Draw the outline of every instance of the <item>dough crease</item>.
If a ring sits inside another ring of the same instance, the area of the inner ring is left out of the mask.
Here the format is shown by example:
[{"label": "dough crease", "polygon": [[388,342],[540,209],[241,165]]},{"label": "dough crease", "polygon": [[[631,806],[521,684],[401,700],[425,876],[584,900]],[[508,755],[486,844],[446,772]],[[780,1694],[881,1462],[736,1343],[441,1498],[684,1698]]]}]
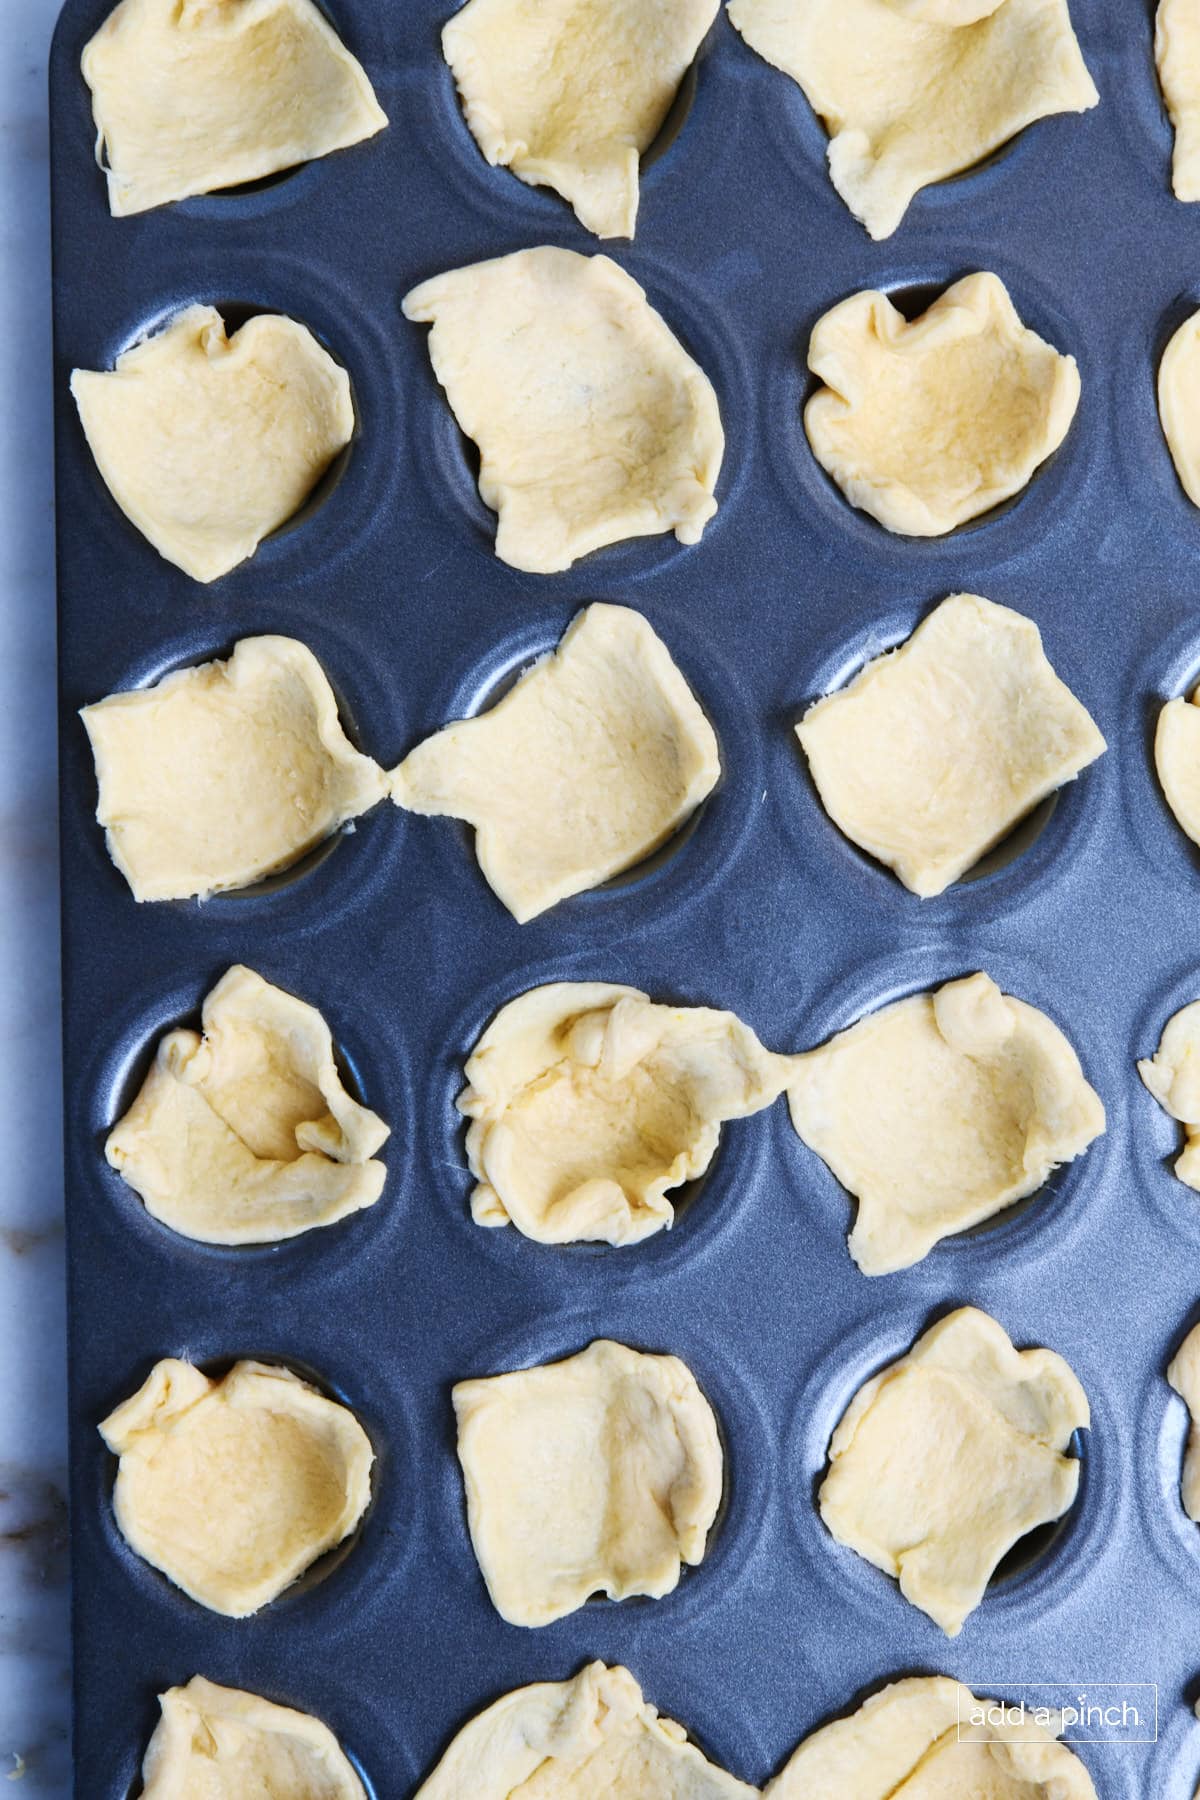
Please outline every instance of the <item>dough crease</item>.
[{"label": "dough crease", "polygon": [[1029,1532],[1064,1515],[1075,1501],[1080,1472],[1078,1460],[1065,1454],[1073,1435],[1091,1422],[1087,1397],[1066,1361],[1048,1349],[1017,1351],[999,1323],[980,1310],[965,1306],[942,1319],[918,1339],[907,1355],[871,1379],[855,1395],[829,1443],[829,1468],[817,1497],[822,1520],[836,1539],[898,1581],[901,1593],[953,1638],[983,1599],[987,1584],[1006,1553]]},{"label": "dough crease", "polygon": [[522,924],[570,895],[584,891],[639,863],[677,831],[714,787],[721,773],[716,736],[662,641],[641,616],[624,607],[596,603],[577,615],[555,652],[533,665],[501,701],[480,717],[454,723],[421,743],[390,776],[392,799],[413,812],[460,817],[475,828],[478,860],[488,882],[515,918]]},{"label": "dough crease", "polygon": [[616,1601],[640,1594],[658,1599],[676,1589],[683,1565],[699,1565],[721,1500],[723,1459],[714,1413],[687,1366],[676,1357],[643,1353],[608,1340],[596,1340],[587,1349],[560,1362],[458,1383],[453,1392],[472,1543],[493,1604],[509,1624],[537,1628],[566,1616],[599,1592]]},{"label": "dough crease", "polygon": [[495,554],[516,569],[536,573],[561,572],[586,553],[620,540],[672,531],[681,543],[694,544],[717,509],[714,491],[724,452],[724,437],[714,389],[633,279],[608,257],[543,246],[447,272],[415,287],[402,303],[407,319],[432,325],[429,343],[432,365],[460,427],[480,451],[479,493],[498,518]]},{"label": "dough crease", "polygon": [[655,1004],[635,988],[601,983],[555,983],[533,989],[503,1007],[481,1037],[466,1065],[467,1084],[457,1106],[471,1121],[467,1136],[468,1160],[477,1184],[471,1202],[475,1223],[491,1227],[513,1223],[525,1235],[545,1244],[600,1240],[614,1246],[632,1245],[671,1225],[675,1212],[666,1192],[705,1173],[716,1151],[722,1123],[769,1107],[788,1085],[793,1060],[767,1052],[751,1030],[729,1012]]}]

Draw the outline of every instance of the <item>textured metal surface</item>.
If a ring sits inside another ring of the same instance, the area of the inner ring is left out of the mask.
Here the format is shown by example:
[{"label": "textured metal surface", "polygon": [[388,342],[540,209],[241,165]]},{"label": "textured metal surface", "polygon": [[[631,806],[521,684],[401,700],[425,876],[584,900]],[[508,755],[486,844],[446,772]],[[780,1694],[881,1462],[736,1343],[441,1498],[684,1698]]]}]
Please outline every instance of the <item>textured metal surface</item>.
[{"label": "textured metal surface", "polygon": [[[796,88],[751,54],[721,16],[704,47],[685,128],[646,171],[637,242],[610,246],[713,378],[729,439],[716,517],[695,549],[662,537],[604,551],[555,578],[523,577],[498,562],[464,448],[400,296],[433,272],[541,241],[597,249],[560,200],[485,165],[463,125],[436,38],[447,0],[338,0],[330,15],[369,71],[392,125],[383,136],[259,190],[114,221],[107,214],[78,54],[110,0],[68,0],[53,62],[68,1201],[71,1264],[77,1793],[125,1800],[155,1714],[154,1691],[198,1672],[310,1708],[334,1725],[381,1800],[403,1800],[458,1726],[498,1693],[600,1657],[629,1664],[650,1698],[744,1779],[763,1781],[814,1724],[901,1671],[944,1670],[986,1689],[1022,1681],[1157,1681],[1163,1734],[1157,1748],[1084,1748],[1100,1796],[1184,1800],[1200,1775],[1200,1738],[1187,1710],[1200,1669],[1200,1536],[1177,1501],[1185,1416],[1162,1378],[1200,1289],[1200,1201],[1169,1172],[1176,1134],[1134,1074],[1174,1007],[1200,994],[1200,860],[1166,812],[1149,751],[1158,706],[1200,677],[1200,517],[1180,492],[1156,421],[1154,367],[1169,329],[1200,300],[1200,210],[1173,201],[1144,0],[1073,0],[1074,21],[1103,102],[1092,114],[1040,123],[982,169],[919,197],[895,238],[873,246],[828,185],[821,132]],[[716,1165],[671,1232],[625,1252],[549,1248],[472,1226],[455,1095],[465,1053],[497,1005],[536,982],[598,977],[736,1010],[774,1050],[806,1048],[882,1000],[979,967],[1063,1025],[1108,1108],[1108,1134],[1017,1216],[942,1246],[912,1271],[869,1282],[847,1258],[848,1200],[792,1132],[784,1105],[726,1130]],[[270,630],[297,635],[325,665],[359,743],[386,765],[557,639],[580,604],[601,597],[641,609],[674,653],[720,735],[726,776],[692,832],[651,871],[516,926],[483,883],[463,829],[379,807],[310,866],[259,895],[138,908],[104,853],[79,705]],[[707,1561],[662,1602],[596,1603],[537,1633],[509,1628],[490,1607],[466,1535],[448,1391],[453,1380],[571,1352],[599,1333],[684,1356],[719,1410],[728,1448],[729,1502]],[[922,904],[841,838],[820,809],[790,729],[805,704],[956,589],[976,590],[1037,620],[1052,662],[1104,729],[1110,751],[1059,799],[1037,841],[1009,865]],[[1094,1406],[1079,1501],[1045,1552],[996,1587],[954,1643],[822,1529],[811,1501],[829,1432],[854,1386],[954,1303],[990,1310],[1018,1342],[1051,1345],[1077,1369]],[[343,478],[325,502],[207,590],[159,559],[118,512],[93,469],[66,388],[72,366],[100,367],[172,309],[193,299],[290,313],[309,324],[349,368],[361,426]],[[392,1123],[386,1194],[374,1210],[276,1249],[226,1252],[190,1245],[158,1227],[104,1162],[101,1145],[164,1028],[185,1018],[234,959],[322,1007],[368,1101]],[[799,420],[808,330],[830,303],[865,285],[924,295],[978,267],[999,273],[1026,321],[1079,359],[1084,398],[1066,445],[1014,505],[941,541],[904,542],[851,511],[810,458]],[[215,1362],[251,1352],[307,1367],[360,1414],[378,1450],[375,1505],[351,1550],[251,1621],[204,1613],[124,1549],[111,1517],[112,1465],[94,1426],[162,1354]]]}]

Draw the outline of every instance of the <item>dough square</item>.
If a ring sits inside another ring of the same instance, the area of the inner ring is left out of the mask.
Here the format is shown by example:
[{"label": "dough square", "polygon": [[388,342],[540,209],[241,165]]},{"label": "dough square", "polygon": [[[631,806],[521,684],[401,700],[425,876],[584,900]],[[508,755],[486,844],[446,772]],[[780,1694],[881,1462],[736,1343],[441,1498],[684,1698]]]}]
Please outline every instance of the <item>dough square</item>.
[{"label": "dough square", "polygon": [[143,1759],[141,1800],[249,1800],[249,1796],[270,1796],[270,1800],[367,1800],[363,1786],[332,1732],[322,1722],[304,1713],[272,1703],[255,1694],[218,1685],[199,1676],[158,1696],[162,1715]]},{"label": "dough square", "polygon": [[283,315],[255,314],[230,337],[221,314],[211,306],[194,304],[119,356],[112,371],[74,370],[70,387],[97,467],[119,508],[162,556],[199,582],[211,583],[252,556],[263,539],[293,517],[353,435],[355,418],[348,375],[305,326]]},{"label": "dough square", "polygon": [[576,616],[556,652],[534,664],[498,704],[479,717],[457,722],[421,743],[389,777],[395,803],[415,812],[461,817],[475,828],[478,859],[488,883],[522,924],[569,896],[587,890],[641,861],[673,835],[711,791],[720,776],[719,748],[712,728],[661,639],[644,619],[626,607],[595,603]]},{"label": "dough square", "polygon": [[1100,101],[1072,28],[1066,0],[852,0],[730,0],[729,16],[752,49],[797,82],[831,134],[827,157],[834,187],[874,240],[886,238],[898,228],[913,197],[926,186],[973,167],[1031,123],[1053,114],[1087,111]]},{"label": "dough square", "polygon": [[1189,203],[1200,199],[1200,15],[1191,0],[1159,0],[1156,16],[1155,55],[1162,93],[1175,133],[1172,169],[1172,186],[1176,198]]},{"label": "dough square", "polygon": [[676,1587],[683,1566],[700,1563],[722,1494],[723,1461],[715,1416],[690,1371],[676,1357],[647,1354],[601,1339],[580,1353],[554,1364],[458,1383],[453,1392],[472,1543],[494,1606],[511,1625],[543,1626],[574,1611],[596,1592],[617,1600],[640,1594],[660,1599]]},{"label": "dough square", "polygon": [[1002,992],[983,972],[881,1007],[793,1062],[788,1101],[795,1130],[858,1202],[848,1247],[862,1273],[872,1276],[892,1273],[921,1261],[938,1242],[992,1217],[1042,1187],[1054,1168],[1075,1158],[1106,1128],[1103,1104],[1086,1080],[1072,1045],[1045,1013]]},{"label": "dough square", "polygon": [[1001,279],[983,271],[957,280],[911,323],[883,292],[866,290],[846,298],[816,322],[809,346],[809,367],[823,384],[804,407],[804,425],[813,453],[850,502],[894,533],[914,537],[941,536],[1019,493],[1067,435],[1079,404],[1080,382],[1077,364],[1024,325]]},{"label": "dough square", "polygon": [[511,566],[532,573],[559,573],[591,551],[620,540],[672,531],[681,543],[695,544],[717,509],[715,487],[724,452],[724,436],[714,388],[633,279],[611,259],[544,245],[437,275],[407,293],[402,306],[407,319],[431,325],[430,358],[460,428],[480,449],[479,493],[498,518],[495,554]]},{"label": "dough square", "polygon": [[1007,1551],[1035,1528],[1064,1516],[1075,1500],[1080,1472],[1078,1459],[1065,1454],[1074,1434],[1091,1422],[1086,1394],[1065,1360],[1047,1349],[1017,1351],[998,1321],[974,1307],[953,1311],[922,1335],[905,1357],[868,1381],[853,1398],[830,1441],[829,1468],[817,1497],[822,1520],[835,1538],[898,1581],[902,1595],[953,1638],[984,1597],[986,1586]]},{"label": "dough square", "polygon": [[456,80],[468,125],[488,163],[506,165],[527,184],[552,187],[570,202],[582,224],[602,238],[633,237],[638,207],[640,158],[657,137],[684,77],[717,13],[719,0],[469,0],[444,26],[442,50]]},{"label": "dough square", "polygon": [[386,777],[377,764],[354,749],[342,731],[334,695],[322,668],[307,647],[292,638],[268,636],[240,640],[231,657],[176,671],[150,687],[116,693],[80,711],[91,743],[99,792],[97,819],[105,828],[109,854],[139,902],[195,897],[247,886],[292,864],[345,823],[387,797]]},{"label": "dough square", "polygon": [[364,71],[311,0],[121,0],[83,51],[82,72],[92,94],[98,161],[105,172],[111,213],[127,216],[190,196],[241,185],[319,157],[374,135],[388,123]]},{"label": "dough square", "polygon": [[1086,710],[1057,676],[1044,653],[1037,625],[1016,612],[976,595],[958,594],[942,602],[899,649],[871,661],[849,685],[813,705],[795,728],[825,810],[847,837],[894,870],[903,884],[920,897],[937,896],[964,874],[1042,800],[1104,752],[1105,741]]}]

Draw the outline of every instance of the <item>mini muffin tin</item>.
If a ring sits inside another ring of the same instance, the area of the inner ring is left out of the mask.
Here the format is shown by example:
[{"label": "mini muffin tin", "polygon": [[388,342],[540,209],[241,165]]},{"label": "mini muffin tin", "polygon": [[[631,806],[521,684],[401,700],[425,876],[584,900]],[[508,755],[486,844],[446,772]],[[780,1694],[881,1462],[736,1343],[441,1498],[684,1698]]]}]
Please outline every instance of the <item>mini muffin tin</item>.
[{"label": "mini muffin tin", "polygon": [[[598,245],[557,197],[487,166],[466,130],[437,40],[450,0],[329,0],[329,17],[367,69],[392,124],[381,137],[251,189],[110,219],[78,57],[111,0],[67,0],[52,67],[63,879],[77,1795],[127,1800],[165,1687],[199,1673],[315,1712],[336,1730],[376,1800],[406,1800],[461,1724],[504,1691],[602,1659],[628,1664],[651,1699],[739,1777],[762,1783],[813,1727],[900,1673],[943,1670],[990,1694],[1033,1682],[1158,1684],[1159,1743],[1080,1747],[1102,1800],[1187,1800],[1200,1777],[1200,1730],[1189,1715],[1200,1672],[1200,1530],[1183,1516],[1177,1488],[1187,1420],[1163,1370],[1200,1307],[1200,1200],[1170,1173],[1179,1136],[1135,1075],[1173,1009],[1200,994],[1200,859],[1168,813],[1152,768],[1152,730],[1161,703],[1200,681],[1200,517],[1178,486],[1155,415],[1156,361],[1170,332],[1200,301],[1200,210],[1174,201],[1145,0],[1073,0],[1072,17],[1103,102],[1091,114],[1042,121],[976,171],[920,195],[894,238],[873,245],[829,185],[822,131],[799,92],[718,18],[644,177],[637,241]],[[726,1128],[711,1172],[681,1199],[676,1227],[634,1249],[551,1248],[473,1226],[457,1094],[465,1056],[498,1005],[537,982],[598,978],[639,985],[656,997],[733,1008],[777,1051],[807,1048],[878,1004],[980,967],[1063,1026],[1108,1109],[1108,1134],[1033,1201],[894,1276],[867,1281],[847,1257],[848,1198],[791,1129],[785,1105]],[[597,598],[635,606],[663,637],[719,733],[725,777],[692,825],[646,867],[518,927],[484,884],[465,829],[380,806],[295,869],[244,895],[138,907],[105,853],[80,705],[218,654],[253,632],[294,634],[321,659],[354,740],[387,767],[443,722],[480,709]],[[661,537],[609,548],[555,577],[524,576],[497,561],[473,465],[400,297],[435,272],[540,242],[609,253],[632,273],[716,386],[728,440],[716,516],[695,548]],[[594,1602],[546,1630],[509,1628],[490,1606],[469,1545],[448,1390],[455,1380],[574,1352],[599,1334],[685,1358],[721,1417],[728,1490],[707,1560],[662,1601]],[[821,809],[791,728],[805,706],[963,588],[1033,617],[1055,668],[1098,720],[1110,749],[976,876],[922,903],[840,835]],[[829,1434],[854,1389],[953,1305],[970,1302],[1070,1360],[1094,1408],[1075,1509],[1011,1559],[959,1639],[950,1642],[883,1576],[828,1537],[813,1507]],[[318,1006],[330,1022],[353,1087],[391,1123],[386,1192],[373,1210],[275,1248],[219,1250],[173,1237],[104,1163],[103,1138],[140,1084],[155,1045],[237,960]],[[189,301],[300,318],[349,369],[359,429],[336,477],[245,566],[204,588],[159,558],[116,508],[91,461],[67,387],[72,367],[96,368]],[[1014,503],[942,540],[904,541],[851,509],[812,458],[800,422],[810,327],[835,300],[877,285],[911,311],[975,268],[998,272],[1026,322],[1080,362],[1083,402],[1065,445]],[[374,1502],[355,1539],[253,1620],[205,1613],[125,1548],[111,1515],[112,1464],[95,1426],[167,1354],[216,1370],[247,1354],[289,1363],[354,1408],[376,1446]]]}]

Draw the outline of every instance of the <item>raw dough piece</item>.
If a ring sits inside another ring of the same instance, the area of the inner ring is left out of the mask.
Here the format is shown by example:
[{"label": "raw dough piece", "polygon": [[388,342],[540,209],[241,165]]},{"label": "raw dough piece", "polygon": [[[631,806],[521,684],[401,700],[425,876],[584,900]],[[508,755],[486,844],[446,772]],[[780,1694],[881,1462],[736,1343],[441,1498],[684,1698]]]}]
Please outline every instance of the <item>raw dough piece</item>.
[{"label": "raw dough piece", "polygon": [[681,543],[695,544],[718,507],[713,492],[724,452],[724,437],[713,387],[629,275],[607,257],[542,246],[445,273],[414,288],[403,302],[406,318],[431,325],[430,358],[460,427],[480,450],[479,492],[498,517],[495,554],[516,568],[540,574],[564,570],[587,552],[622,539],[673,531]]},{"label": "raw dough piece", "polygon": [[617,1601],[637,1594],[660,1598],[676,1589],[683,1564],[699,1565],[721,1499],[723,1459],[713,1411],[686,1365],[673,1356],[645,1354],[608,1340],[597,1340],[581,1353],[549,1365],[460,1382],[453,1392],[472,1543],[494,1606],[510,1624],[542,1627],[576,1610],[597,1592]]},{"label": "raw dough piece", "polygon": [[920,189],[974,166],[1034,121],[1058,113],[1087,111],[1100,100],[1072,29],[1066,0],[852,0],[730,0],[729,17],[751,47],[797,82],[831,134],[828,155],[832,185],[875,240],[891,236]]},{"label": "raw dough piece", "polygon": [[252,555],[263,538],[292,518],[354,431],[354,413],[347,374],[301,323],[281,315],[256,314],[230,337],[217,309],[195,304],[177,314],[161,329],[120,355],[112,372],[74,371],[70,383],[88,443],[103,479],[120,508],[159,553],[201,583],[213,582]]},{"label": "raw dough piece", "polygon": [[106,830],[109,853],[139,902],[190,897],[243,887],[290,865],[344,824],[375,805],[388,794],[386,775],[371,759],[355,751],[341,729],[334,695],[316,658],[303,644],[285,636],[241,639],[229,661],[213,661],[171,673],[152,687],[118,693],[81,710],[95,757],[99,794],[97,817]]},{"label": "raw dough piece", "polygon": [[1168,1021],[1153,1059],[1141,1059],[1136,1066],[1145,1086],[1169,1115],[1185,1127],[1185,1147],[1174,1165],[1174,1171],[1182,1182],[1200,1192],[1200,1000],[1185,1006]]},{"label": "raw dough piece", "polygon": [[279,1241],[334,1222],[379,1200],[386,1174],[385,1164],[372,1158],[390,1133],[382,1120],[347,1094],[335,1065],[330,1029],[318,1010],[269,983],[240,964],[230,969],[206,998],[202,1012],[203,1035],[189,1029],[172,1030],[160,1042],[154,1062],[135,1101],[107,1138],[106,1159],[140,1195],[150,1213],[181,1234],[202,1242],[230,1245]]},{"label": "raw dough piece", "polygon": [[1041,1187],[1055,1167],[1078,1156],[1105,1128],[1104,1110],[1066,1038],[1043,1012],[1002,993],[986,974],[978,973],[887,1006],[863,1018],[819,1048],[795,1059],[789,1098],[794,1127],[859,1203],[848,1249],[864,1275],[893,1273],[923,1259],[938,1241],[986,1219]]},{"label": "raw dough piece", "polygon": [[854,1397],[830,1441],[830,1466],[817,1497],[822,1519],[835,1538],[898,1581],[902,1595],[953,1637],[980,1602],[994,1570],[1011,1547],[1035,1528],[1061,1517],[1074,1503],[1079,1479],[1079,1460],[1064,1454],[1074,1433],[1090,1423],[1088,1399],[1065,1359],[1045,1348],[1018,1352],[999,1323],[980,1310],[965,1306],[946,1316],[918,1339],[908,1354],[868,1381]]},{"label": "raw dough piece", "polygon": [[1175,133],[1171,186],[1180,201],[1200,201],[1200,19],[1193,0],[1160,0],[1156,15],[1155,55],[1164,99]]},{"label": "raw dough piece", "polygon": [[160,1696],[161,1719],[151,1739],[143,1765],[142,1800],[247,1800],[250,1795],[270,1796],[272,1800],[366,1800],[362,1784],[329,1728],[312,1716],[274,1704],[254,1694],[221,1686],[196,1676],[186,1686],[172,1688]]},{"label": "raw dough piece", "polygon": [[435,1770],[418,1792],[414,1800],[595,1800],[600,1794],[618,1800],[757,1800],[757,1792],[705,1760],[687,1741],[683,1729],[646,1702],[633,1676],[623,1667],[607,1668],[599,1662],[587,1666],[571,1681],[533,1685],[511,1692],[473,1719],[457,1735]]},{"label": "raw dough piece", "polygon": [[120,1461],[114,1492],[116,1520],[130,1547],[199,1603],[228,1617],[247,1617],[283,1592],[305,1569],[352,1533],[368,1505],[373,1454],[368,1437],[350,1410],[326,1398],[285,1367],[240,1361],[221,1380],[211,1380],[186,1361],[165,1358],[155,1366],[143,1387],[100,1424],[101,1436]]},{"label": "raw dough piece", "polygon": [[1185,1512],[1192,1520],[1200,1522],[1200,1326],[1196,1326],[1186,1337],[1168,1367],[1166,1380],[1184,1401],[1190,1416],[1190,1426],[1181,1479],[1181,1497]]},{"label": "raw dough piece", "polygon": [[807,403],[803,419],[813,452],[850,501],[894,533],[920,537],[940,536],[1018,493],[1065,438],[1078,404],[1081,383],[1074,357],[1063,355],[1022,324],[1005,286],[995,274],[977,273],[953,283],[921,316],[910,324],[882,291],[861,291],[835,306],[816,323],[809,346],[809,367],[824,384]]},{"label": "raw dough piece", "polygon": [[490,885],[520,923],[640,862],[677,830],[713,788],[720,775],[719,748],[711,727],[660,638],[640,615],[624,607],[597,603],[576,616],[555,653],[534,665],[496,706],[480,717],[455,723],[418,746],[391,776],[393,800],[412,811],[461,817],[475,828],[478,860]]},{"label": "raw dough piece", "polygon": [[801,1744],[785,1768],[765,1789],[765,1800],[949,1800],[970,1795],[985,1800],[1096,1800],[1095,1790],[1085,1766],[1069,1748],[1054,1741],[1062,1719],[1043,1725],[1031,1707],[1020,1720],[989,1719],[985,1724],[973,1723],[976,1713],[995,1706],[946,1676],[904,1678],[872,1695],[854,1714],[820,1728]]},{"label": "raw dough piece", "polygon": [[1180,483],[1192,504],[1200,507],[1200,427],[1197,423],[1197,412],[1200,407],[1200,311],[1187,319],[1173,335],[1161,359],[1158,377],[1158,401],[1161,424]]},{"label": "raw dough piece", "polygon": [[457,1105],[472,1122],[467,1135],[468,1162],[477,1182],[470,1204],[478,1225],[515,1224],[524,1235],[544,1243],[602,1241],[618,1246],[636,1243],[674,1222],[667,1191],[706,1172],[716,1150],[722,1122],[758,1111],[772,1103],[788,1084],[793,1060],[767,1052],[752,1031],[729,1012],[655,1004],[637,989],[609,984],[563,982],[534,988],[501,1008],[466,1063],[467,1085]]},{"label": "raw dough piece", "polygon": [[898,650],[872,660],[849,686],[815,703],[796,728],[822,802],[846,836],[893,869],[905,885],[923,898],[939,894],[969,869],[1046,796],[1105,751],[1105,741],[1088,713],[1050,667],[1035,623],[978,595],[960,594],[943,601]]},{"label": "raw dough piece", "polygon": [[1195,843],[1200,844],[1200,686],[1187,701],[1180,696],[1168,702],[1160,713],[1155,735],[1155,762],[1161,786],[1173,814],[1186,835]]},{"label": "raw dough piece", "polygon": [[582,224],[602,238],[633,237],[639,198],[639,158],[659,134],[681,83],[715,17],[720,0],[470,0],[444,27],[441,46],[457,82],[468,124],[489,163],[507,165],[527,184],[552,187],[571,203]]},{"label": "raw dough piece", "polygon": [[83,51],[82,71],[93,96],[98,162],[105,167],[111,213],[132,214],[184,197],[236,186],[289,168],[374,135],[388,124],[366,75],[311,0],[122,0]]}]

